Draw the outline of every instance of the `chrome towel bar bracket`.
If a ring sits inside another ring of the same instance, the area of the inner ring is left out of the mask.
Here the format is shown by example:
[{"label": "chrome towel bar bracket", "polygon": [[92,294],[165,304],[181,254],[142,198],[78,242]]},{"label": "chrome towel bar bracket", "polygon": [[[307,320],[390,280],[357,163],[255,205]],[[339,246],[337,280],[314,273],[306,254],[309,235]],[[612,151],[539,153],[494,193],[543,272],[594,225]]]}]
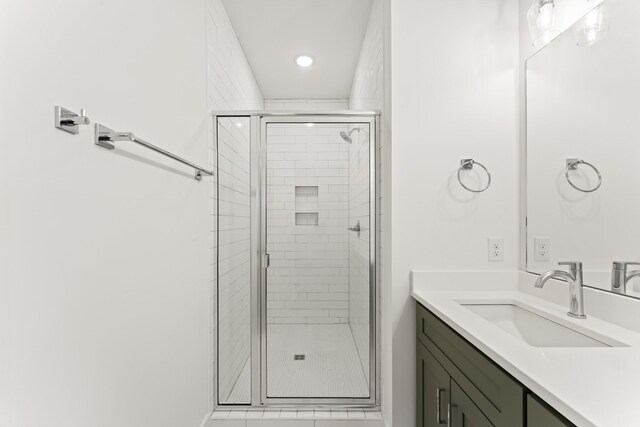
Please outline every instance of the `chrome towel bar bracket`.
[{"label": "chrome towel bar bracket", "polygon": [[[480,193],[486,191],[490,187],[491,183],[491,175],[486,167],[482,164],[472,159],[462,159],[460,162],[460,166],[457,172],[457,177],[459,182],[462,187],[471,192],[476,193]],[[461,172],[464,170],[472,170],[474,165],[480,166],[485,172],[487,176],[487,183],[483,188],[479,189],[474,189],[470,188],[463,183],[461,176]]]},{"label": "chrome towel bar bracket", "polygon": [[132,132],[116,132],[106,126],[96,123],[95,126],[95,144],[111,150],[116,148],[114,142],[123,141],[128,141],[136,143],[163,155],[195,169],[194,178],[199,181],[201,181],[203,175],[213,176],[213,172],[197,165],[176,155],[143,140],[137,137]]},{"label": "chrome towel bar bracket", "polygon": [[81,109],[79,114],[75,113],[60,106],[55,106],[54,111],[54,124],[55,128],[74,134],[79,134],[79,125],[86,125],[90,124],[90,120],[86,115],[85,109]]},{"label": "chrome towel bar bracket", "polygon": [[[592,164],[583,160],[575,158],[567,158],[566,161],[565,173],[565,177],[568,183],[575,189],[581,192],[588,193],[594,192],[599,189],[602,184],[602,177],[600,171]],[[596,174],[598,178],[598,182],[596,186],[590,189],[581,188],[576,185],[571,181],[569,173],[572,170],[577,170],[579,165],[583,164],[591,168]]]}]

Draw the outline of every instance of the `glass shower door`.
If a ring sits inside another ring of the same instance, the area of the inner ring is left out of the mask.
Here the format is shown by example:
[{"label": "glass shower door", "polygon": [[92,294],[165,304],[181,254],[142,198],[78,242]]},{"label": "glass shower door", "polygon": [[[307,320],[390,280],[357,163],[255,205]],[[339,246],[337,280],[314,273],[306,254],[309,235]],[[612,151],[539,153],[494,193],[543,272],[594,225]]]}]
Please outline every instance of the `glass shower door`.
[{"label": "glass shower door", "polygon": [[372,379],[375,375],[374,342],[375,262],[375,227],[372,219],[374,192],[374,142],[371,137],[374,120],[349,117],[299,118],[270,117],[263,119],[262,132],[264,168],[263,175],[263,246],[266,253],[262,286],[262,368],[262,397],[268,402],[292,400],[309,402],[320,401],[369,401],[373,395]]},{"label": "glass shower door", "polygon": [[216,355],[218,360],[217,383],[217,395],[219,404],[251,404],[252,325],[251,308],[252,267],[251,234],[252,230],[251,221],[252,198],[251,177],[251,134],[250,117],[218,117],[216,121],[216,136],[215,157],[216,173],[214,179],[216,183],[216,203],[214,216],[217,224],[215,236],[216,296],[216,314],[218,322]]}]

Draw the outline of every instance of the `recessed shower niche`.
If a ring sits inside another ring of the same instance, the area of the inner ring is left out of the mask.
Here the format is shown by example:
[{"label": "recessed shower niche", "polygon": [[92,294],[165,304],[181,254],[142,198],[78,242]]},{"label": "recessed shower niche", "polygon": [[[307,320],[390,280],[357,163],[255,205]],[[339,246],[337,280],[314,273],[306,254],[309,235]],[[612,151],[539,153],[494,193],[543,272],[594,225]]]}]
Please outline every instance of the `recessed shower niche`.
[{"label": "recessed shower niche", "polygon": [[318,186],[295,186],[295,222],[296,226],[319,226],[319,218],[318,205],[319,195]]}]

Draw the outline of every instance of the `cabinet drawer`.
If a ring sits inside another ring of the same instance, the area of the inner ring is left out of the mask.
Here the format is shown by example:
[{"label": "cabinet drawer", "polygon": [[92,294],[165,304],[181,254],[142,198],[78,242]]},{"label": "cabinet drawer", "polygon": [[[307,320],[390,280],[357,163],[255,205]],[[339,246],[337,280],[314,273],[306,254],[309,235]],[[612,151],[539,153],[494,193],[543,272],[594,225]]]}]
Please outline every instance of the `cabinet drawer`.
[{"label": "cabinet drawer", "polygon": [[471,399],[495,426],[514,427],[524,425],[524,403],[525,391],[523,387],[477,349],[468,342],[421,305],[417,303],[417,337],[436,358]]}]

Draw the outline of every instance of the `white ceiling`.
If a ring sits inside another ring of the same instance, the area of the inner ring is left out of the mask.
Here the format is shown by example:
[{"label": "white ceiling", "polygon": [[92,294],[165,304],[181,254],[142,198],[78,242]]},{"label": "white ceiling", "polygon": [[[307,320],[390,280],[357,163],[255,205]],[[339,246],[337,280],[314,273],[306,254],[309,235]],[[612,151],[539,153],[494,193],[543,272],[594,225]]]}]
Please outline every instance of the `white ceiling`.
[{"label": "white ceiling", "polygon": [[[348,98],[373,0],[222,0],[265,99],[304,98]],[[299,54],[309,54],[316,60],[313,66],[303,70],[293,61]]]}]

